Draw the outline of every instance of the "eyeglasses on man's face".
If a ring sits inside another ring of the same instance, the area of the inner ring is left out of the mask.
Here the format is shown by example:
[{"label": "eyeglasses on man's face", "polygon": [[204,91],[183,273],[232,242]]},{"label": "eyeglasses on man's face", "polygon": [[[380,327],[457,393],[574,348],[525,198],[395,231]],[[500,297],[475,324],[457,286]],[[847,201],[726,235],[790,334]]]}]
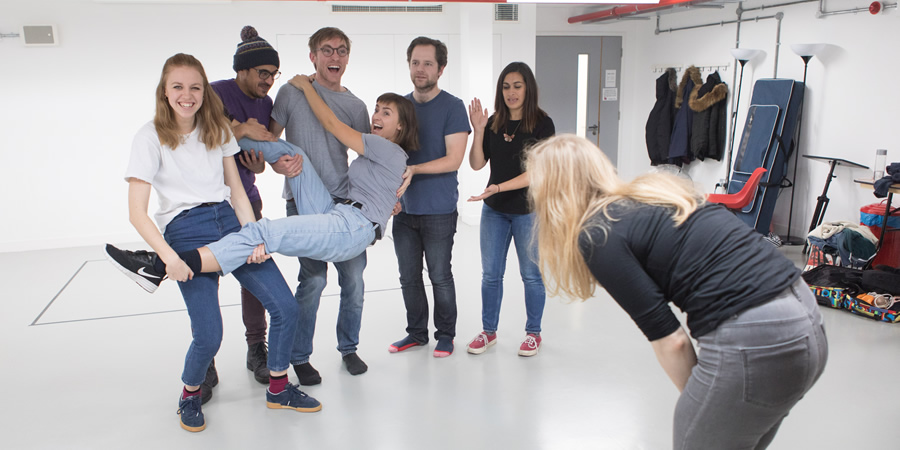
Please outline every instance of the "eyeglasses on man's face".
[{"label": "eyeglasses on man's face", "polygon": [[320,50],[324,56],[328,57],[332,56],[336,51],[339,57],[344,57],[349,54],[349,50],[346,46],[342,46],[335,48],[326,45],[318,49]]},{"label": "eyeglasses on man's face", "polygon": [[272,72],[262,69],[250,68],[256,71],[258,75],[261,80],[266,80],[271,77],[273,80],[277,80],[282,73],[279,71]]}]

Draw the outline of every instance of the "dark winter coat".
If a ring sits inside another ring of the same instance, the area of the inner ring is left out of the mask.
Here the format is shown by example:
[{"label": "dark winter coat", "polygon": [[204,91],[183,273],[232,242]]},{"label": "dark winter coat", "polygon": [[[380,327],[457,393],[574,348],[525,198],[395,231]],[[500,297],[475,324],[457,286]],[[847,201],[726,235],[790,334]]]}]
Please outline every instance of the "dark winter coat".
[{"label": "dark winter coat", "polygon": [[668,68],[656,81],[656,101],[650,113],[645,129],[646,142],[651,165],[668,164],[669,145],[675,113],[675,93],[677,85],[677,74],[673,68]]},{"label": "dark winter coat", "polygon": [[690,96],[689,105],[694,114],[690,145],[692,154],[701,161],[708,157],[721,162],[725,149],[727,117],[727,104],[728,90],[727,85],[722,82],[717,71],[707,77],[706,84],[695,86]]},{"label": "dark winter coat", "polygon": [[685,72],[679,85],[676,94],[676,109],[675,120],[669,147],[669,163],[680,166],[683,164],[688,163],[693,159],[693,155],[690,150],[690,143],[693,125],[693,111],[687,105],[691,94],[695,86],[702,85],[702,80],[699,69],[691,65]]}]

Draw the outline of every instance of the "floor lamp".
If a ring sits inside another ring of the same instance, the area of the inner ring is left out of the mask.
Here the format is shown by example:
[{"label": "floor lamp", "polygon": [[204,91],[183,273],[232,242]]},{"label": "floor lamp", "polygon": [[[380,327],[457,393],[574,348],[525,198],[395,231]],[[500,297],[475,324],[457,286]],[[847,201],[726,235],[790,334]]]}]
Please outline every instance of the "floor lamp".
[{"label": "floor lamp", "polygon": [[804,116],[804,107],[807,92],[806,85],[808,64],[815,54],[819,52],[824,48],[824,44],[795,44],[790,46],[793,52],[800,56],[804,64],[803,81],[804,91],[804,96],[799,115],[797,137],[796,145],[794,151],[794,164],[793,177],[791,181],[791,197],[789,209],[789,217],[787,235],[782,241],[787,245],[799,245],[807,241],[799,237],[795,239],[791,237],[792,229],[792,218],[794,198],[796,189],[796,183],[798,160],[798,156],[800,152],[800,144],[802,136],[802,127]]},{"label": "floor lamp", "polygon": [[731,133],[728,150],[726,166],[726,192],[731,180],[733,146],[735,137],[737,117],[738,108],[740,99],[744,66],[748,62],[764,52],[762,50],[754,49],[736,48],[730,50],[731,54],[740,64],[741,69],[740,76],[738,80],[738,91],[735,100],[735,105],[732,111]]}]

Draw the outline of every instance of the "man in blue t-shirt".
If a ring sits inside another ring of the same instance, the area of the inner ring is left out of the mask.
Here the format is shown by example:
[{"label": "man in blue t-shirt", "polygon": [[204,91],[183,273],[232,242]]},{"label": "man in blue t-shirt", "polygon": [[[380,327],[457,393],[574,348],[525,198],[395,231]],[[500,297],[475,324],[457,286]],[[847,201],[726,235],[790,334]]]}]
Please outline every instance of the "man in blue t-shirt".
[{"label": "man in blue t-shirt", "polygon": [[413,177],[400,201],[401,211],[394,217],[392,232],[399,267],[401,288],[407,312],[407,336],[391,345],[388,351],[395,353],[428,342],[428,303],[423,281],[423,255],[427,265],[429,277],[433,286],[435,338],[437,342],[433,355],[438,358],[452,355],[457,315],[455,284],[451,270],[451,256],[458,215],[457,211],[458,187],[457,172],[464,157],[468,134],[471,130],[464,103],[458,98],[440,89],[437,83],[447,63],[447,47],[441,41],[425,37],[418,37],[411,42],[407,50],[407,58],[414,89],[407,97],[414,103],[419,129],[420,150],[411,152],[405,177]]},{"label": "man in blue t-shirt", "polygon": [[[225,108],[225,113],[231,122],[234,135],[238,139],[245,137],[258,140],[273,140],[267,128],[273,105],[273,101],[267,94],[279,72],[280,61],[277,51],[266,41],[258,36],[257,32],[252,26],[245,26],[241,32],[241,42],[237,45],[233,65],[236,78],[212,82],[211,87],[222,100]],[[248,290],[241,287],[242,318],[246,329],[245,334],[248,346],[247,359],[247,368],[254,373],[254,377],[260,384],[269,384],[269,372],[267,365],[266,331],[267,327],[265,308]],[[256,174],[264,172],[265,164],[260,154],[244,151],[235,155],[238,171],[244,188],[250,201],[257,220],[261,218],[262,201],[255,183]],[[212,387],[217,383],[217,375],[211,379],[216,370],[213,363],[209,368],[204,394],[207,400]]]}]

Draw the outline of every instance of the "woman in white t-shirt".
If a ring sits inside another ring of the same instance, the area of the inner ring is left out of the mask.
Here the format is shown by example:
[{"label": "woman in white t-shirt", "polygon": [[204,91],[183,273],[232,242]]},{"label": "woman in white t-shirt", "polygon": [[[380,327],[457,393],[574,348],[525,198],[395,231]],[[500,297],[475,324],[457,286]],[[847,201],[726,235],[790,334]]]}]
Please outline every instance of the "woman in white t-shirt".
[{"label": "woman in white t-shirt", "polygon": [[[107,245],[110,261],[152,293],[165,276],[178,281],[190,317],[193,339],[186,356],[182,378],[185,386],[179,400],[179,412],[182,428],[195,432],[203,430],[206,426],[201,407],[201,385],[212,387],[215,382],[205,383],[208,369],[219,348],[222,337],[222,320],[218,300],[218,273],[200,273],[189,252],[239,230],[242,225],[254,222],[255,218],[238,174],[233,157],[239,150],[224,115],[222,102],[210,87],[202,65],[193,55],[177,54],[166,60],[156,92],[156,112],[154,120],[140,129],[135,137],[125,178],[129,185],[129,215],[131,223],[156,253],[124,252]],[[268,367],[270,371],[270,384],[266,394],[268,408],[313,412],[321,409],[321,404],[287,382],[287,372],[298,312],[296,301],[274,261],[261,257],[233,270],[235,277],[260,300],[270,315]],[[151,186],[156,189],[160,208],[155,215],[158,229],[147,215]]]},{"label": "woman in white t-shirt", "polygon": [[[331,262],[348,260],[357,256],[378,239],[408,181],[402,178],[406,168],[407,152],[418,147],[418,136],[414,105],[406,98],[387,92],[378,98],[372,118],[372,134],[364,134],[341,122],[312,88],[308,76],[298,76],[289,82],[304,92],[312,110],[325,129],[345,145],[360,155],[349,166],[349,199],[332,198],[311,164],[305,164],[300,174],[288,180],[297,204],[299,214],[276,220],[262,219],[203,247],[178,254],[188,262],[194,272],[216,272],[227,273],[245,267],[245,263],[263,261],[273,252]],[[286,155],[300,154],[306,159],[302,149],[282,140],[271,142],[255,141],[244,138],[239,141],[243,149],[260,151],[265,160],[271,163]],[[140,283],[142,275],[138,271],[168,270],[148,256],[112,248],[127,269],[125,273]]]}]

